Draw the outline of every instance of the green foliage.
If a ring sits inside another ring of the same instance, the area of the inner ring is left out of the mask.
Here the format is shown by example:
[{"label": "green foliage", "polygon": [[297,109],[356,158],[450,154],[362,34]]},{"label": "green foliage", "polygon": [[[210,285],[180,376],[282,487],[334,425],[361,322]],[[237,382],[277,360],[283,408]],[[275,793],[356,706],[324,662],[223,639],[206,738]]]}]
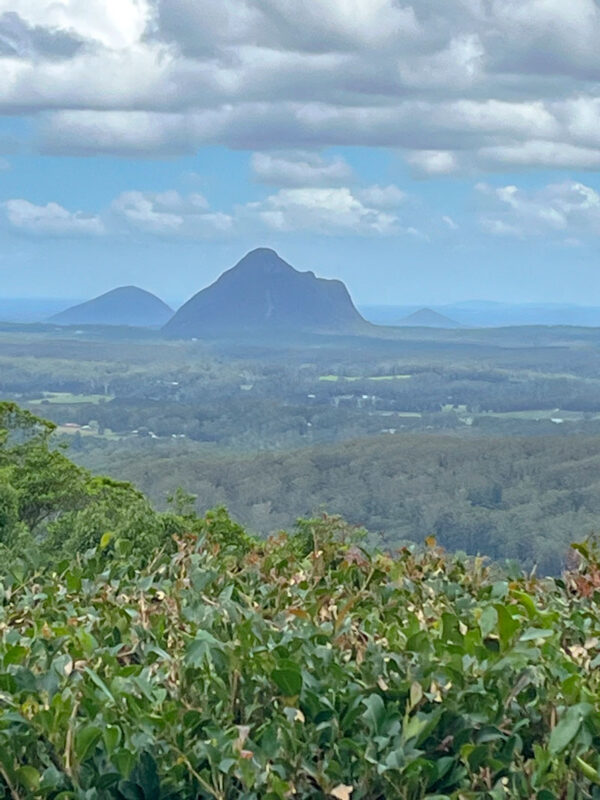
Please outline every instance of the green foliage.
[{"label": "green foliage", "polygon": [[105,535],[120,537],[142,555],[170,541],[172,534],[198,529],[201,524],[185,505],[186,498],[181,493],[172,512],[161,514],[156,512],[147,499],[129,483],[93,476],[86,470],[72,463],[60,449],[53,447],[51,439],[55,426],[10,403],[0,403],[0,558],[8,559],[15,555],[25,556],[31,561],[56,561],[99,545]]},{"label": "green foliage", "polygon": [[[590,547],[581,546],[580,566],[559,581],[504,577],[480,561],[448,558],[432,539],[424,553],[405,548],[394,558],[364,552],[338,519],[305,521],[296,534],[254,543],[220,508],[197,523],[198,532],[177,534],[172,550],[141,554],[123,537],[106,535],[99,546],[42,571],[16,561],[6,566],[0,584],[0,797],[113,799],[176,798],[279,800],[290,797],[412,800],[598,797],[600,784],[600,716],[597,666],[600,662],[600,566]],[[312,547],[298,547],[311,530]]]}]

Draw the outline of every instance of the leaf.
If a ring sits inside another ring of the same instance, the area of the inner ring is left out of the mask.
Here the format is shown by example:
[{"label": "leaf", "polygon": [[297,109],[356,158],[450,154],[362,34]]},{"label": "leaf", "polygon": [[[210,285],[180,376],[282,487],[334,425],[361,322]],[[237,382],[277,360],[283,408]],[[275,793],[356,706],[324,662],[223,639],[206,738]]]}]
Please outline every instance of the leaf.
[{"label": "leaf", "polygon": [[378,733],[380,731],[385,715],[385,705],[380,695],[376,694],[373,694],[361,701],[367,708],[363,715],[363,717],[374,733]]},{"label": "leaf", "polygon": [[577,735],[583,722],[584,716],[577,706],[567,710],[556,726],[552,731],[549,741],[549,750],[551,754],[556,755],[564,751],[571,742]]},{"label": "leaf", "polygon": [[41,778],[40,774],[34,767],[28,766],[22,766],[15,772],[19,783],[32,792],[37,791],[39,787]]},{"label": "leaf", "polygon": [[479,624],[482,636],[485,640],[492,632],[496,631],[498,623],[498,613],[493,606],[487,606],[483,611],[479,620]]},{"label": "leaf", "polygon": [[303,684],[302,674],[297,664],[293,661],[285,659],[280,661],[278,667],[272,671],[271,675],[272,679],[280,690],[283,695],[287,697],[292,697],[300,694]]},{"label": "leaf", "polygon": [[588,764],[579,757],[576,757],[576,762],[581,771],[586,778],[595,784],[600,785],[600,773],[590,765]]},{"label": "leaf", "polygon": [[423,697],[423,690],[421,684],[416,681],[412,683],[410,690],[410,697],[409,710],[412,710],[419,704]]},{"label": "leaf", "polygon": [[78,730],[75,736],[75,752],[77,757],[80,762],[84,761],[99,740],[102,734],[102,729],[94,725],[88,725]]},{"label": "leaf", "polygon": [[529,617],[532,618],[537,615],[538,612],[533,599],[530,595],[522,591],[512,590],[511,595],[524,607],[527,612]]},{"label": "leaf", "polygon": [[103,738],[107,753],[110,756],[119,745],[121,741],[121,731],[119,727],[111,725],[107,725],[104,729],[103,734]]},{"label": "leaf", "polygon": [[105,532],[100,540],[100,549],[103,550],[107,548],[113,539],[115,534],[112,532]]},{"label": "leaf", "polygon": [[550,629],[546,629],[534,628],[533,627],[525,630],[523,634],[520,636],[519,641],[524,642],[540,639],[548,638],[554,634],[554,631]]},{"label": "leaf", "polygon": [[105,695],[114,705],[115,701],[114,697],[102,679],[92,670],[86,666],[83,671],[89,676],[92,681]]},{"label": "leaf", "polygon": [[498,630],[500,635],[500,639],[503,645],[506,646],[510,643],[515,633],[519,627],[519,623],[504,606],[497,605],[495,606],[498,616]]},{"label": "leaf", "polygon": [[137,783],[127,780],[129,781],[122,781],[119,785],[119,793],[127,800],[146,800],[145,795],[141,787]]},{"label": "leaf", "polygon": [[329,794],[338,800],[350,800],[352,794],[354,790],[353,786],[343,784],[339,784],[339,785],[332,789]]},{"label": "leaf", "polygon": [[160,785],[156,763],[153,757],[147,752],[142,752],[139,763],[134,770],[131,777],[141,788],[146,800],[153,800],[159,797],[160,793]]},{"label": "leaf", "polygon": [[210,657],[210,648],[220,648],[221,644],[212,634],[205,630],[198,630],[194,639],[188,645],[186,649],[185,660],[188,665],[194,667],[200,667],[205,660]]},{"label": "leaf", "polygon": [[589,549],[586,544],[582,542],[583,543],[572,543],[571,548],[581,554],[586,560],[590,560],[590,554]]}]

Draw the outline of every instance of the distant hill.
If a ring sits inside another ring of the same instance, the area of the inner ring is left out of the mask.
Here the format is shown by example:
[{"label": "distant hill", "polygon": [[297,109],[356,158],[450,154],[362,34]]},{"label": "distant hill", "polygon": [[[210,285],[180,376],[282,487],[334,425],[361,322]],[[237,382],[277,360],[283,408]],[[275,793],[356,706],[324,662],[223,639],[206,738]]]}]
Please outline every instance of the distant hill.
[{"label": "distant hill", "polygon": [[398,322],[397,325],[404,326],[443,328],[457,328],[461,327],[459,323],[439,313],[428,308],[423,308],[405,317]]},{"label": "distant hill", "polygon": [[121,325],[145,327],[161,327],[172,317],[173,311],[170,307],[157,297],[149,292],[134,286],[124,286],[112,290],[98,297],[67,309],[51,317],[50,321],[62,325]]},{"label": "distant hill", "polygon": [[341,281],[317,278],[313,272],[300,272],[280,258],[275,251],[263,247],[250,252],[235,266],[222,274],[213,284],[198,293],[182,306],[162,330],[171,338],[187,338],[248,333],[264,334],[273,331],[292,333],[304,331],[336,333],[355,333],[369,326],[354,306],[347,289]]}]

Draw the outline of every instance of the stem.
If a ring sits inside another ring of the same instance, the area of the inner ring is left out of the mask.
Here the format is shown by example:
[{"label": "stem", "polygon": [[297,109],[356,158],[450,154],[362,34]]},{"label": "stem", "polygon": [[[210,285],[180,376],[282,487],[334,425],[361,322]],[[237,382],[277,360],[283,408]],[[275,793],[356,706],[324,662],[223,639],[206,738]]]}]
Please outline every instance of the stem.
[{"label": "stem", "polygon": [[21,799],[15,788],[12,785],[9,778],[4,766],[0,762],[0,775],[4,781],[10,793],[12,800],[21,800]]},{"label": "stem", "polygon": [[65,746],[64,763],[65,761],[65,771],[70,778],[74,781],[73,766],[73,744],[75,724],[78,711],[81,702],[77,700],[74,705],[70,716],[66,739]]}]

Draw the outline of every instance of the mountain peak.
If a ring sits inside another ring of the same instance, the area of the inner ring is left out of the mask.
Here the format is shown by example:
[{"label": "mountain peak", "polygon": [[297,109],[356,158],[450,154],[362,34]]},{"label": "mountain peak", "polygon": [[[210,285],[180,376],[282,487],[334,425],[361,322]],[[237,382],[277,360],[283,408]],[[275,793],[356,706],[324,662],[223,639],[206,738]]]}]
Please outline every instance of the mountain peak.
[{"label": "mountain peak", "polygon": [[249,252],[233,267],[222,274],[212,285],[201,291],[184,304],[164,328],[166,335],[178,338],[213,336],[227,336],[242,332],[246,334],[274,331],[299,332],[303,331],[344,333],[355,332],[367,325],[354,306],[345,285],[341,281],[317,278],[313,272],[300,272],[281,258],[273,249],[258,248]]},{"label": "mountain peak", "polygon": [[459,323],[429,308],[423,308],[398,321],[400,326],[430,327],[437,328],[455,328],[460,327]]},{"label": "mountain peak", "polygon": [[172,316],[173,312],[171,308],[160,299],[148,291],[132,285],[115,288],[93,299],[65,310],[53,316],[49,321],[64,325],[124,325],[146,327],[160,327]]},{"label": "mountain peak", "polygon": [[230,271],[235,270],[250,270],[267,274],[279,271],[297,271],[281,258],[275,250],[268,248],[257,248],[247,253]]}]

